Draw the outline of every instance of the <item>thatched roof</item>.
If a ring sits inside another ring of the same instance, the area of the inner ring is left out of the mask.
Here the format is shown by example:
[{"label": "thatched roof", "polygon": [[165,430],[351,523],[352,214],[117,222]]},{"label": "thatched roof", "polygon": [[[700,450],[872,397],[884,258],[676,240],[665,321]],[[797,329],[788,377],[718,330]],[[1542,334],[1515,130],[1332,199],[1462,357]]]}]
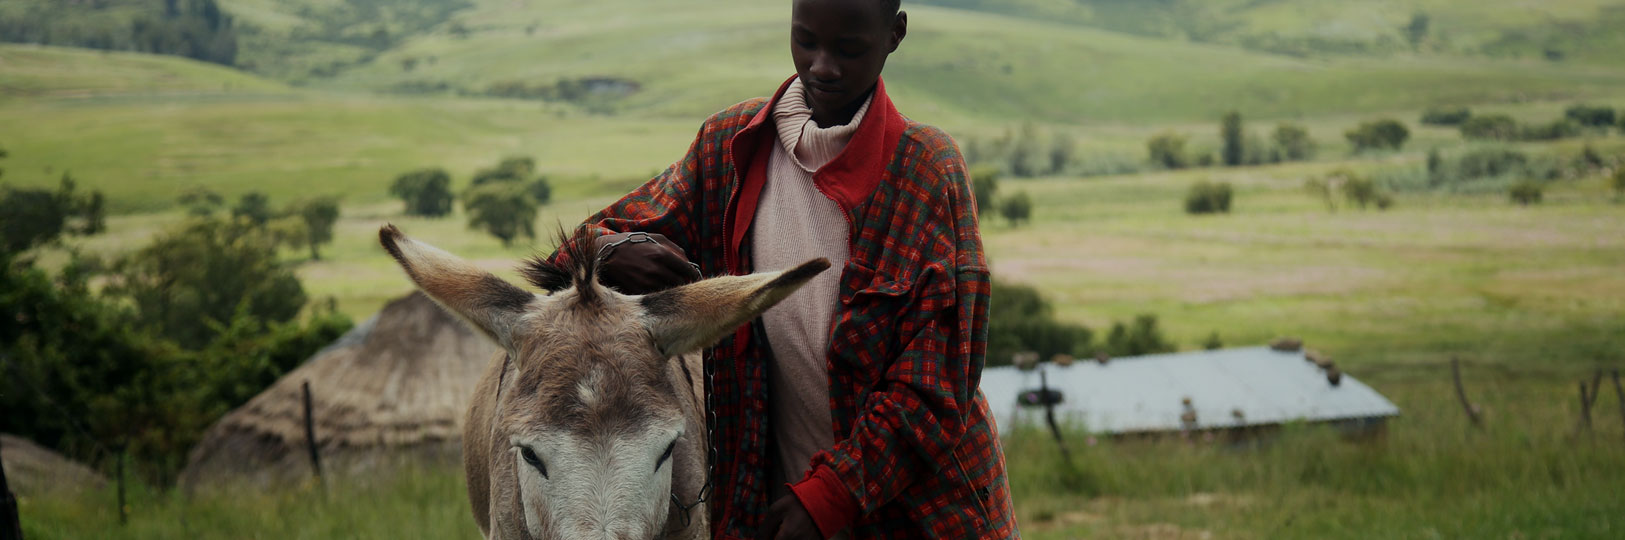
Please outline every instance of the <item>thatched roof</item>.
[{"label": "thatched roof", "polygon": [[305,437],[302,383],[309,382],[312,396],[316,437],[325,474],[364,471],[405,458],[456,461],[460,451],[461,426],[471,394],[482,371],[498,350],[496,345],[438,307],[420,292],[390,302],[378,313],[210,427],[191,453],[179,481],[187,488],[219,484],[299,482],[311,476]]},{"label": "thatched roof", "polygon": [[0,433],[0,466],[3,466],[7,483],[12,492],[20,497],[32,497],[55,491],[74,492],[85,489],[98,489],[106,485],[106,479],[92,469],[23,438],[9,434]]}]

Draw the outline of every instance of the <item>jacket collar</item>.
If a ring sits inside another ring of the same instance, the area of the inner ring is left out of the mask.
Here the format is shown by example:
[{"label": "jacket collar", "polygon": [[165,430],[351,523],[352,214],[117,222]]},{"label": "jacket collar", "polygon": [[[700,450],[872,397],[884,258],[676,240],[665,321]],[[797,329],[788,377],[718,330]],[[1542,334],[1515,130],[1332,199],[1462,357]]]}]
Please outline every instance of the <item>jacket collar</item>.
[{"label": "jacket collar", "polygon": [[[887,95],[883,78],[877,79],[872,101],[857,130],[839,155],[819,169],[814,176],[815,185],[849,213],[868,199],[878,185],[905,127],[905,122]],[[764,130],[773,131],[772,111],[796,76],[792,76],[783,82],[770,100],[730,142],[732,153],[735,158],[734,169],[743,181],[760,145],[758,139]]]}]

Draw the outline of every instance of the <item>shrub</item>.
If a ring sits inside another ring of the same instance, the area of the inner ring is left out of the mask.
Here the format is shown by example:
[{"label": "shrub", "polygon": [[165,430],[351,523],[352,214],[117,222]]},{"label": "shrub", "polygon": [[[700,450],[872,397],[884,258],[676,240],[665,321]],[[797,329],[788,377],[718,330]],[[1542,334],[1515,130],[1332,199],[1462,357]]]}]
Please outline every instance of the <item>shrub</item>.
[{"label": "shrub", "polygon": [[1187,140],[1185,136],[1170,132],[1157,135],[1150,139],[1147,144],[1151,163],[1170,169],[1180,169],[1188,166],[1189,162],[1185,153],[1185,147]]},{"label": "shrub", "polygon": [[300,201],[290,207],[288,214],[299,217],[304,223],[307,236],[304,243],[310,250],[311,260],[319,260],[318,245],[332,242],[332,232],[340,213],[340,207],[337,197],[317,197]]},{"label": "shrub", "polygon": [[1011,354],[1026,351],[1037,352],[1042,359],[1058,354],[1085,356],[1089,351],[1093,336],[1091,331],[1084,326],[1056,321],[1050,303],[1033,287],[996,280],[992,281],[989,307],[987,365],[1009,365]]},{"label": "shrub", "polygon": [[412,171],[402,174],[396,178],[390,188],[390,194],[402,200],[405,204],[405,214],[415,216],[438,217],[450,214],[454,197],[449,187],[451,178],[445,170],[437,168],[426,168]]},{"label": "shrub", "polygon": [[1032,203],[1030,197],[1024,192],[1018,192],[1004,199],[1000,207],[1002,215],[1010,222],[1012,226],[1018,226],[1027,221],[1030,221],[1032,210]]},{"label": "shrub", "polygon": [[19,253],[37,246],[55,243],[64,235],[93,235],[105,230],[104,198],[99,191],[83,194],[76,193],[76,183],[65,173],[56,191],[41,189],[18,189],[0,185],[0,253]]},{"label": "shrub", "polygon": [[485,185],[471,187],[464,195],[464,205],[471,228],[481,229],[502,241],[504,247],[510,247],[514,239],[521,236],[535,239],[535,221],[537,214],[537,205],[524,185],[517,182],[493,182]]},{"label": "shrub", "polygon": [[1498,176],[1520,170],[1530,162],[1528,156],[1520,151],[1501,148],[1490,148],[1471,151],[1459,158],[1456,168],[1456,174],[1460,179],[1467,180]]},{"label": "shrub", "polygon": [[1511,116],[1497,114],[1497,115],[1474,116],[1461,124],[1460,130],[1463,137],[1469,139],[1492,140],[1513,140],[1519,135],[1518,124]]},{"label": "shrub", "polygon": [[1541,185],[1531,180],[1525,180],[1517,183],[1510,187],[1508,192],[1510,200],[1517,204],[1525,206],[1541,202],[1543,194],[1543,190]]},{"label": "shrub", "polygon": [[1114,323],[1105,343],[1105,352],[1114,357],[1123,357],[1170,352],[1177,350],[1175,346],[1165,338],[1158,327],[1157,316],[1149,314],[1136,315],[1131,325],[1126,325],[1120,321]]},{"label": "shrub", "polygon": [[[1341,186],[1345,197],[1350,204],[1357,206],[1361,209],[1365,209],[1370,205],[1378,203],[1380,195],[1376,185],[1370,178],[1356,175],[1347,176]],[[1387,207],[1379,205],[1379,209]]]},{"label": "shrub", "polygon": [[1611,186],[1617,198],[1625,198],[1625,165],[1616,170],[1611,180]]},{"label": "shrub", "polygon": [[1429,125],[1450,126],[1459,126],[1472,117],[1471,110],[1464,106],[1437,106],[1426,109],[1421,116],[1421,123]]},{"label": "shrub", "polygon": [[1363,123],[1355,128],[1345,132],[1345,136],[1354,147],[1355,151],[1388,149],[1397,150],[1401,148],[1409,137],[1409,130],[1401,122],[1391,119],[1382,119]]},{"label": "shrub", "polygon": [[1230,184],[1222,182],[1216,183],[1205,181],[1199,181],[1190,187],[1185,202],[1185,209],[1187,213],[1195,215],[1213,213],[1228,213],[1230,209],[1232,196],[1232,188]]},{"label": "shrub", "polygon": [[1568,119],[1559,119],[1547,124],[1522,126],[1518,131],[1519,140],[1532,141],[1542,141],[1555,140],[1578,136],[1581,131],[1580,125]]},{"label": "shrub", "polygon": [[1610,107],[1602,106],[1595,106],[1584,104],[1576,104],[1566,109],[1565,118],[1585,127],[1610,127],[1616,123],[1616,111]]},{"label": "shrub", "polygon": [[992,210],[999,183],[1000,171],[996,166],[979,165],[971,170],[972,189],[974,194],[979,215],[983,210]]},{"label": "shrub", "polygon": [[1304,126],[1287,123],[1283,123],[1278,125],[1273,135],[1275,145],[1281,152],[1283,159],[1290,161],[1301,161],[1311,159],[1315,151],[1315,144],[1308,131]]}]

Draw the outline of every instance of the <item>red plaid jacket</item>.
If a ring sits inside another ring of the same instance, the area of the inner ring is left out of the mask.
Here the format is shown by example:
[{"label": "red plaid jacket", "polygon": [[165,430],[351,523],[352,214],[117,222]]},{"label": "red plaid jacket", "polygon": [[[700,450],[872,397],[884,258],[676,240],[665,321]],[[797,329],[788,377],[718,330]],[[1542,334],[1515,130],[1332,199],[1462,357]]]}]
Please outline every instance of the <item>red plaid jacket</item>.
[{"label": "red plaid jacket", "polygon": [[[849,529],[853,538],[1017,538],[1002,453],[987,404],[978,389],[985,351],[989,279],[965,165],[952,140],[943,131],[903,118],[888,98],[881,82],[865,117],[843,153],[816,173],[814,183],[847,211],[851,259],[841,271],[840,306],[831,330],[830,398],[836,447],[813,457],[813,472],[794,487],[822,528]],[[765,176],[767,156],[776,140],[770,115],[773,100],[753,98],[706,119],[685,158],[585,222],[592,235],[634,231],[661,233],[681,245],[707,276],[752,272],[747,234]],[[759,319],[710,350],[707,356],[713,456],[712,521],[716,538],[752,538],[768,506],[766,485],[770,463],[765,364],[771,355]]]}]

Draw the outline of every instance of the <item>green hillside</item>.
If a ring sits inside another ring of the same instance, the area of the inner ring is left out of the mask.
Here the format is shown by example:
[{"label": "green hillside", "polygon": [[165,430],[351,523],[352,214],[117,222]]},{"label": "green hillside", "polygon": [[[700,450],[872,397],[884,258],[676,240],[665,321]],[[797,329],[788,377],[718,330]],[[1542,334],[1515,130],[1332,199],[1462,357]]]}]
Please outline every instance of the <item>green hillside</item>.
[{"label": "green hillside", "polygon": [[175,57],[123,52],[96,51],[62,47],[0,44],[0,100],[23,98],[50,98],[169,93],[280,93],[288,91],[285,85],[217,65]]},{"label": "green hillside", "polygon": [[1354,2],[1331,0],[1161,0],[1078,0],[1070,3],[1035,0],[918,0],[922,3],[1069,23],[1152,37],[1237,45],[1268,52],[1299,56],[1334,55],[1390,55],[1414,53],[1541,59],[1620,65],[1625,57],[1616,53],[1625,42],[1625,2],[1614,0],[1563,0],[1555,1],[1489,0],[1471,3],[1458,0],[1385,0]]},{"label": "green hillside", "polygon": [[[1263,117],[1288,117],[1333,112],[1372,112],[1454,102],[1475,103],[1610,96],[1625,78],[1625,72],[1588,64],[1472,54],[1293,56],[1246,48],[1244,36],[1204,41],[1127,24],[1131,20],[1145,24],[1188,12],[1093,2],[1089,19],[1005,9],[1003,14],[912,4],[911,35],[887,68],[892,87],[916,118],[949,125],[1028,119],[1069,122],[1128,122],[1207,119],[1230,107]],[[468,10],[448,11],[450,20],[409,36],[391,32],[388,48],[347,61],[319,62],[335,49],[289,60],[317,65],[292,78],[315,87],[407,93],[450,94],[502,94],[502,88],[547,88],[563,81],[608,80],[624,84],[576,100],[593,111],[697,118],[744,97],[765,93],[790,72],[783,35],[789,10],[783,4],[693,0],[655,16],[642,4],[621,0],[593,2],[478,0]],[[1413,11],[1397,2],[1380,17],[1358,17],[1347,4],[1314,1],[1305,3],[1253,2],[1231,14],[1253,28],[1317,28],[1304,22],[1325,19],[1347,26],[1368,19],[1371,31],[1393,35]],[[309,20],[287,14],[310,10],[293,1],[243,0],[225,5],[245,21],[265,20],[291,34],[316,32]],[[1596,16],[1597,3],[1579,0],[1530,9],[1554,17]],[[1495,19],[1463,17],[1475,34],[1513,31],[1517,16],[1504,14]],[[1450,28],[1448,13],[1476,13],[1475,3],[1441,2],[1440,36]],[[256,63],[255,69],[269,73],[282,69]]]}]

